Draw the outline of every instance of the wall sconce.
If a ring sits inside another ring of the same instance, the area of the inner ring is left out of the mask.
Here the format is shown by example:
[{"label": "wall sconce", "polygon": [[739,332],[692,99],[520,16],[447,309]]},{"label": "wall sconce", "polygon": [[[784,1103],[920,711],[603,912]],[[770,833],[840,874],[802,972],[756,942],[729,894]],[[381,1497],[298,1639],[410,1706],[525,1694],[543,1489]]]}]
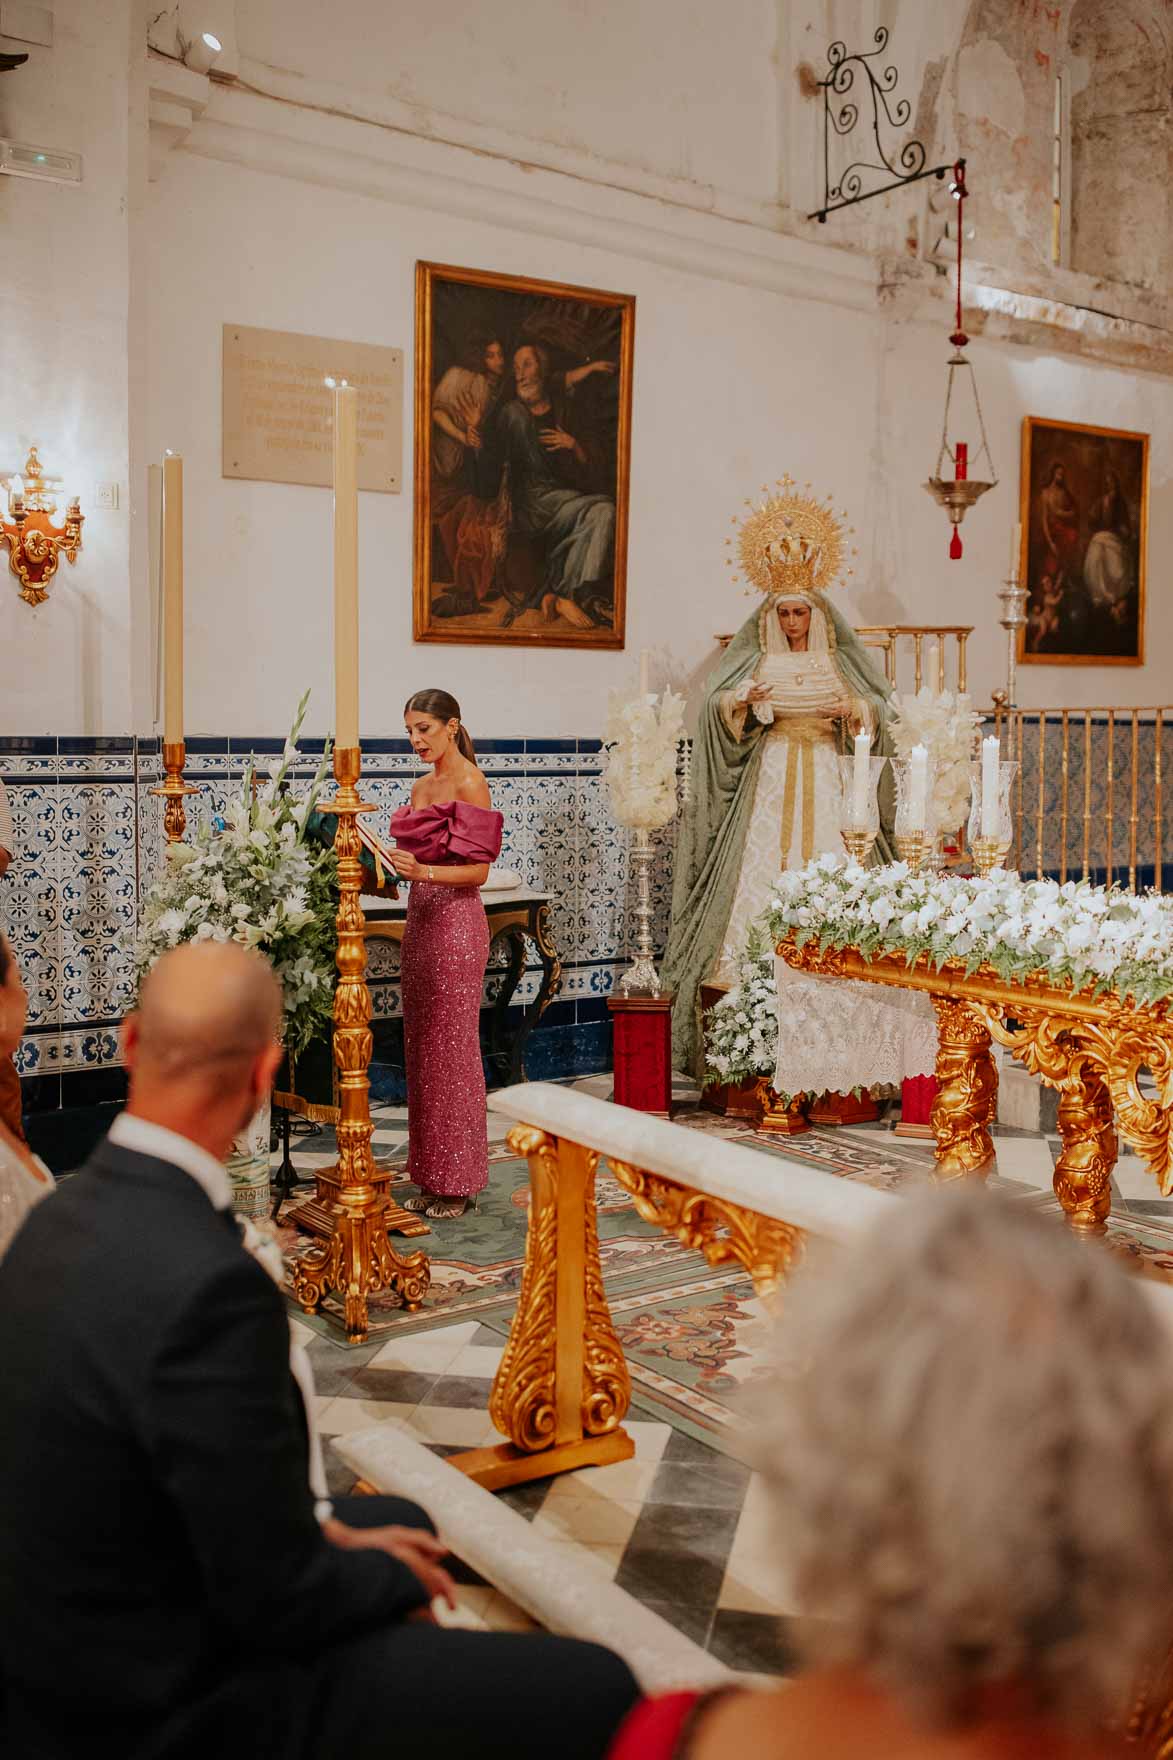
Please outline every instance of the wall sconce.
[{"label": "wall sconce", "polygon": [[82,545],[81,530],[84,520],[77,497],[69,503],[64,524],[55,526],[53,519],[57,506],[56,495],[63,491],[62,480],[45,476],[35,447],[30,448],[23,475],[13,475],[7,481],[9,519],[0,515],[0,540],[8,544],[11,571],[21,582],[20,597],[32,607],[43,603],[48,598],[48,585],[57,571],[61,552],[73,564]]}]

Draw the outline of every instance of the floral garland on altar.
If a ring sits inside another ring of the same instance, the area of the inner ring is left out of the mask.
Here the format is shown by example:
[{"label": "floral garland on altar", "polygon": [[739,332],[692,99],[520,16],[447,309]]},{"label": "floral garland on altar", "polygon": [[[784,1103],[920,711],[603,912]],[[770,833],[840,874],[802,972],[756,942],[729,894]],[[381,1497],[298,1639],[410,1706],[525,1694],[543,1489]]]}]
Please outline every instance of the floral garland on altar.
[{"label": "floral garland on altar", "polygon": [[329,741],[309,789],[300,794],[287,787],[287,774],[298,755],[297,740],[310,695],[301,699],[290,736],[266,783],[254,789],[255,765],[247,767],[238,797],[227,806],[223,819],[201,825],[191,843],[168,844],[163,868],[146,893],[135,958],[139,982],[163,952],[189,941],[238,942],[263,954],[271,963],[283,989],[283,1043],[294,1058],[331,1023],[335,977],[336,860],[333,850],[305,842],[306,822],[320,794],[330,763]]},{"label": "floral garland on altar", "polygon": [[707,1083],[735,1086],[753,1078],[774,1076],[777,1059],[778,1037],[777,993],[772,950],[767,951],[759,934],[753,930],[739,970],[737,982],[705,1015],[704,1024]]},{"label": "floral garland on altar", "polygon": [[902,953],[910,964],[925,954],[939,967],[948,961],[959,961],[969,973],[987,966],[1008,982],[1041,973],[1076,990],[1110,991],[1144,1006],[1173,995],[1173,899],[1153,894],[1138,896],[1080,881],[1026,880],[1000,869],[983,878],[910,871],[904,862],[866,868],[839,855],[823,855],[800,869],[781,873],[766,918],[775,941],[792,934],[800,947],[813,939],[823,948],[855,947],[866,957]]}]

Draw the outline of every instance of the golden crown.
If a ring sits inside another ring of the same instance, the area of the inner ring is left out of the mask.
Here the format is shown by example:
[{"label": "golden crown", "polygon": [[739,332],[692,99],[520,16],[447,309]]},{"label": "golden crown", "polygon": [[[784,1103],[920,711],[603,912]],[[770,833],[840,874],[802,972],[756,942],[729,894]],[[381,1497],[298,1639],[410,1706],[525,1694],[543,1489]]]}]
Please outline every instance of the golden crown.
[{"label": "golden crown", "polygon": [[[823,592],[836,581],[846,550],[846,538],[852,530],[845,526],[846,511],[836,516],[827,497],[822,502],[810,495],[811,484],[804,485],[807,493],[799,494],[794,479],[787,474],[774,485],[779,492],[771,494],[768,484],[761,487],[766,500],[757,506],[746,500],[750,512],[743,518],[737,545],[738,559],[752,590],[773,594],[798,593],[809,595]],[[726,566],[733,568],[735,558],[729,557]],[[732,547],[733,538],[726,538],[726,545]]]}]

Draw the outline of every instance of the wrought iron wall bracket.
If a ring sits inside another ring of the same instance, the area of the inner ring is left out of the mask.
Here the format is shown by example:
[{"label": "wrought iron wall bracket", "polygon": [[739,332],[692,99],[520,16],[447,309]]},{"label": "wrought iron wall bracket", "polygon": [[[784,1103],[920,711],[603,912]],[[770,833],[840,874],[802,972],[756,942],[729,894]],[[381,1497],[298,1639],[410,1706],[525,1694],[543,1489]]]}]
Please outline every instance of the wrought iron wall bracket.
[{"label": "wrought iron wall bracket", "polygon": [[[824,203],[807,216],[825,224],[828,214],[886,194],[931,176],[943,180],[953,169],[952,163],[927,168],[924,143],[911,139],[890,156],[883,139],[883,129],[898,130],[908,125],[912,111],[907,97],[891,102],[900,75],[892,64],[877,71],[871,63],[887,49],[889,31],[881,26],[874,32],[874,50],[849,53],[843,41],[833,41],[828,51],[829,76],[819,83],[824,95]],[[833,184],[830,165],[832,134],[844,139],[852,134],[860,120],[861,105],[871,99],[871,126],[876,160],[854,159]],[[867,93],[861,102],[854,97],[857,67],[867,79]],[[889,179],[876,187],[864,188],[869,176]]]}]

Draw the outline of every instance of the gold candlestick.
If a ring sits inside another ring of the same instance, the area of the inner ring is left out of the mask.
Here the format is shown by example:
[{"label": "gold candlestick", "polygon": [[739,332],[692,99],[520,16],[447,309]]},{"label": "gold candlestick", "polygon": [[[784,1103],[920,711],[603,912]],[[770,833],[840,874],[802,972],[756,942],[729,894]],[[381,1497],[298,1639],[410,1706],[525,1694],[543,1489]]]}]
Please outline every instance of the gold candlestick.
[{"label": "gold candlestick", "polygon": [[841,837],[850,860],[862,865],[865,861],[875,840],[875,835],[871,831],[846,828],[841,828]]},{"label": "gold candlestick", "polygon": [[[430,1264],[422,1249],[401,1257],[390,1244],[387,1227],[399,1218],[417,1233],[420,1220],[386,1198],[387,1175],[379,1176],[373,1164],[368,1072],[373,1048],[370,993],[365,981],[366,960],[358,815],[376,809],[360,800],[356,785],[361,771],[361,750],[354,746],[334,749],[334,771],[338,789],[323,810],[336,815],[335,851],[338,857],[339,899],[336,958],[339,977],[334,1004],[333,1050],[339,1085],[338,1162],[324,1177],[326,1188],[335,1187],[338,1200],[328,1209],[329,1237],[301,1258],[293,1273],[294,1297],[306,1312],[315,1311],[331,1288],[343,1297],[347,1337],[361,1343],[368,1334],[368,1296],[391,1291],[410,1312],[419,1307],[430,1284]],[[317,1209],[322,1209],[320,1187]]]},{"label": "gold candlestick", "polygon": [[1009,838],[979,836],[972,844],[972,851],[979,874],[983,877],[988,875],[995,869],[1001,867],[1009,848]]},{"label": "gold candlestick", "polygon": [[163,745],[164,784],[149,791],[153,796],[164,798],[164,832],[167,844],[182,842],[186,831],[185,796],[201,792],[197,786],[186,784],[183,779],[185,760],[185,743],[181,740],[177,742],[165,741]]},{"label": "gold candlestick", "polygon": [[930,839],[924,830],[896,834],[895,840],[898,858],[907,864],[913,874],[919,873],[930,850]]}]

